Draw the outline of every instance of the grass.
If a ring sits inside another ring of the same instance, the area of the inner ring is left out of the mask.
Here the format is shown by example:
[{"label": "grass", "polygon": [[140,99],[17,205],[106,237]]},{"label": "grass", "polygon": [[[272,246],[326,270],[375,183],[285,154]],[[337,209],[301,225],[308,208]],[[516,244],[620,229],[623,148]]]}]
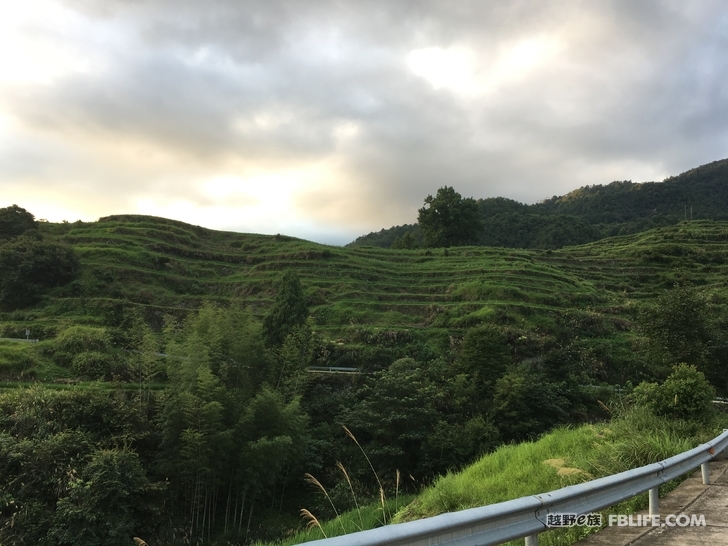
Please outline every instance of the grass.
[{"label": "grass", "polygon": [[34,354],[32,350],[32,345],[28,343],[0,340],[0,377],[16,377],[26,375],[35,363]]},{"label": "grass", "polygon": [[310,541],[353,533],[363,530],[381,527],[386,518],[387,522],[396,512],[399,507],[411,501],[413,496],[401,496],[397,499],[385,499],[384,510],[379,502],[365,505],[357,509],[350,510],[339,515],[336,519],[314,523],[310,516],[303,516],[305,520],[313,524],[306,529],[292,532],[289,536],[274,544],[288,546]]},{"label": "grass", "polygon": [[[123,383],[119,382],[91,381],[79,381],[72,383],[53,383],[47,382],[43,384],[43,387],[50,390],[77,390],[106,391],[115,390],[139,392],[139,384],[132,382]],[[35,386],[39,382],[9,381],[0,381],[0,389],[4,389],[27,388]],[[144,390],[160,391],[166,389],[167,385],[164,383],[151,383],[144,386]]]},{"label": "grass", "polygon": [[[400,499],[401,509],[387,520],[396,523],[411,521],[436,515],[505,501],[525,496],[542,493],[656,462],[685,451],[714,437],[718,430],[728,425],[728,418],[724,415],[709,427],[690,422],[660,418],[640,407],[623,411],[609,423],[559,428],[536,441],[504,446],[485,456],[460,472],[447,473],[412,500]],[[282,545],[294,544],[340,534],[343,526],[347,533],[382,526],[382,505],[363,506],[361,522],[356,509],[340,515],[337,519],[318,523],[315,527],[287,538]],[[539,543],[549,546],[567,546],[596,530],[584,526],[545,532],[539,535]],[[647,507],[647,497],[645,493],[603,511],[605,524],[609,513],[629,514]],[[660,494],[664,495],[679,484],[680,478],[660,487]],[[523,544],[522,539],[511,544]]]},{"label": "grass", "polygon": [[15,381],[52,381],[57,378],[69,377],[69,372],[41,354],[36,344],[4,340],[0,340],[0,379]]},{"label": "grass", "polygon": [[290,536],[276,543],[285,545],[294,544],[325,538],[345,535],[386,525],[391,522],[401,506],[408,504],[415,497],[411,495],[404,495],[400,496],[399,491],[401,480],[400,471],[396,471],[394,499],[387,499],[383,485],[367,454],[355,436],[345,425],[343,428],[346,434],[360,450],[379,486],[379,502],[360,506],[355,493],[353,485],[348,472],[341,462],[336,463],[337,468],[347,483],[355,508],[340,514],[325,487],[311,474],[306,473],[305,478],[307,482],[314,486],[319,493],[323,494],[332,508],[336,518],[322,522],[311,512],[303,507],[300,511],[302,517],[306,522],[305,530],[292,532]]},{"label": "grass", "polygon": [[[250,307],[255,315],[263,316],[275,297],[275,285],[284,270],[294,269],[300,277],[308,299],[315,328],[326,339],[340,339],[350,346],[350,326],[422,332],[423,337],[456,335],[472,325],[508,316],[525,328],[553,324],[553,315],[563,306],[599,301],[613,305],[612,294],[599,294],[590,280],[584,281],[580,275],[541,259],[539,252],[475,247],[452,248],[447,254],[427,250],[397,251],[375,248],[336,248],[282,236],[268,236],[215,231],[159,218],[136,216],[115,216],[94,223],[42,224],[42,229],[54,232],[75,248],[82,261],[82,273],[71,284],[54,289],[33,309],[0,313],[0,331],[15,336],[29,327],[40,340],[52,339],[72,325],[106,327],[112,336],[123,327],[123,321],[132,309],[139,312],[159,330],[165,315],[181,318],[207,301]],[[38,377],[50,379],[63,376],[61,370],[46,369]]]},{"label": "grass", "polygon": [[[299,275],[316,312],[319,307],[332,309],[319,328],[338,331],[352,322],[403,328],[429,327],[428,307],[434,303],[449,307],[454,320],[486,305],[497,306],[515,301],[548,307],[561,302],[596,297],[592,286],[550,264],[538,263],[533,252],[482,248],[452,249],[446,256],[424,250],[394,251],[383,249],[335,248],[290,238],[219,232],[148,217],[112,217],[102,222],[72,224],[63,236],[79,253],[85,269],[81,279],[57,291],[45,303],[54,316],[80,318],[104,314],[109,299],[124,305],[139,305],[163,312],[170,309],[196,307],[203,298],[252,306],[261,311],[271,303],[274,295],[274,285],[283,270],[293,268]],[[438,327],[450,327],[449,323],[440,319]]]},{"label": "grass", "polygon": [[448,474],[438,479],[432,487],[426,490],[409,506],[397,515],[397,521],[406,521],[498,502],[548,491],[656,462],[685,451],[715,436],[715,430],[706,429],[690,422],[669,420],[655,416],[643,408],[635,408],[614,419],[611,423],[558,429],[536,441],[501,447],[461,472]]},{"label": "grass", "polygon": [[447,255],[437,250],[394,250],[368,247],[337,248],[288,237],[220,232],[160,218],[137,216],[114,216],[95,223],[43,224],[42,228],[56,233],[73,246],[80,255],[84,270],[77,280],[53,291],[34,310],[0,313],[2,330],[19,331],[28,326],[45,340],[68,323],[117,327],[125,309],[140,308],[149,320],[159,322],[165,314],[180,316],[207,300],[250,307],[261,316],[274,299],[276,282],[284,270],[295,269],[302,281],[318,330],[331,338],[342,337],[350,324],[429,331],[433,329],[461,330],[483,321],[498,321],[507,314],[521,328],[541,328],[565,308],[590,308],[597,314],[613,313],[616,308],[626,315],[633,301],[652,298],[656,293],[686,277],[728,302],[725,279],[728,272],[728,222],[691,222],[553,251],[474,247],[449,248]]},{"label": "grass", "polygon": [[[438,479],[432,487],[427,489],[411,504],[397,515],[396,521],[400,522],[429,517],[442,513],[506,501],[515,498],[545,492],[590,479],[583,457],[593,452],[595,444],[605,443],[607,439],[600,427],[592,426],[559,429],[535,442],[527,442],[516,445],[507,445],[484,457],[461,472],[447,474]],[[558,471],[574,467],[579,472],[567,473]],[[560,461],[553,464],[544,464],[544,461]]]}]

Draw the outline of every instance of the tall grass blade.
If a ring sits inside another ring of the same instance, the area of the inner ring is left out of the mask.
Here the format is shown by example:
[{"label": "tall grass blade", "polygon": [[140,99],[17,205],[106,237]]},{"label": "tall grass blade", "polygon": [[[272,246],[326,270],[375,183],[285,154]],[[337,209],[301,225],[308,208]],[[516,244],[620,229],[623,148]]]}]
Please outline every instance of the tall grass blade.
[{"label": "tall grass blade", "polygon": [[307,520],[307,524],[306,528],[309,529],[318,528],[322,534],[324,538],[328,538],[321,525],[317,518],[307,509],[301,509],[300,513],[303,518]]},{"label": "tall grass blade", "polygon": [[383,493],[383,487],[378,475],[375,470],[369,458],[356,438],[350,430],[346,426],[342,426],[348,436],[354,441],[359,448],[363,454],[369,465],[378,483],[380,489]]},{"label": "tall grass blade", "polygon": [[355,504],[360,521],[360,530],[364,529],[363,528],[363,521],[360,508],[358,504],[351,480],[345,468],[341,462],[337,460],[336,464],[337,468],[341,471],[347,481]]},{"label": "tall grass blade", "polygon": [[306,481],[312,484],[321,490],[329,502],[334,512],[336,517],[339,521],[342,528],[343,533],[347,534],[342,520],[340,519],[339,514],[333,502],[324,486],[312,475],[309,472],[304,474]]}]

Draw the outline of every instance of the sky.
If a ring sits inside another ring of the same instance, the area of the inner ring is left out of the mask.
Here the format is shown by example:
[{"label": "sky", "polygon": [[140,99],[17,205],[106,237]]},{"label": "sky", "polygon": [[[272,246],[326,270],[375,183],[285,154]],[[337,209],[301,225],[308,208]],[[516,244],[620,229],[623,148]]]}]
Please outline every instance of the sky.
[{"label": "sky", "polygon": [[655,181],[728,156],[728,4],[720,0],[590,0],[464,0],[452,1],[370,0],[22,0],[0,0],[0,207],[16,204],[49,221],[91,221],[114,214],[150,214],[229,231],[290,235],[328,244],[344,244],[367,232],[415,221],[426,196],[450,185],[465,198],[507,197],[529,204],[585,186],[618,180]]}]

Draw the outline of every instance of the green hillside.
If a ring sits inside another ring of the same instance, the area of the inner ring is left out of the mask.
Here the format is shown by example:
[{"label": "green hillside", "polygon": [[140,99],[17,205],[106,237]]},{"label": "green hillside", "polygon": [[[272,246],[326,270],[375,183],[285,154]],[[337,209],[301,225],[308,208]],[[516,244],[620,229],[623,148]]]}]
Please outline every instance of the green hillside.
[{"label": "green hillside", "polygon": [[[284,271],[294,270],[300,278],[310,311],[312,327],[324,337],[355,348],[355,353],[323,364],[340,365],[353,358],[374,331],[406,331],[408,336],[423,336],[436,346],[480,323],[495,323],[538,339],[524,358],[535,356],[547,344],[564,334],[566,315],[590,316],[602,324],[597,334],[615,343],[630,337],[638,302],[648,302],[677,283],[687,283],[710,290],[712,304],[722,306],[725,300],[728,247],[728,223],[696,221],[556,250],[533,250],[480,247],[404,250],[329,247],[282,235],[270,236],[220,232],[160,218],[136,216],[114,216],[92,223],[40,224],[41,231],[73,246],[82,264],[79,277],[64,286],[50,290],[35,307],[0,313],[0,337],[24,337],[25,329],[30,329],[34,338],[50,339],[72,324],[107,328],[122,340],[127,317],[131,311],[141,312],[149,324],[159,332],[166,315],[182,318],[206,301],[248,309],[261,319],[274,301],[276,286]],[[383,361],[371,364],[380,369],[390,363]]]},{"label": "green hillside", "polygon": [[[106,537],[99,521],[112,521],[114,536],[138,536],[150,543],[180,544],[198,540],[207,544],[281,538],[306,526],[297,513],[304,506],[319,518],[334,517],[332,503],[313,491],[305,473],[315,476],[339,510],[353,509],[351,488],[362,503],[417,493],[424,486],[502,445],[536,438],[557,426],[606,419],[603,402],[642,380],[663,380],[680,361],[695,365],[722,394],[727,393],[728,340],[726,336],[728,222],[692,221],[554,250],[481,247],[399,250],[368,247],[338,248],[287,237],[220,232],[165,219],[141,216],[113,216],[91,223],[42,224],[0,242],[0,338],[0,374],[0,507],[0,543],[40,543],[85,529]],[[269,343],[265,333],[271,315],[286,317],[284,278],[300,288],[309,319],[286,328],[280,344]],[[354,368],[359,373],[319,373],[329,367]],[[47,252],[67,268],[57,277]],[[101,486],[100,476],[116,476],[113,487]],[[34,298],[22,297],[25,275]],[[123,497],[107,498],[110,490],[125,490]],[[27,330],[38,343],[22,342]],[[104,515],[87,521],[87,513]]]},{"label": "green hillside", "polygon": [[591,224],[615,224],[638,221],[650,217],[661,217],[671,222],[688,219],[704,219],[724,220],[728,218],[728,160],[723,159],[687,171],[677,176],[670,177],[661,182],[634,183],[630,181],[616,182],[606,185],[586,186],[560,197],[553,197],[535,205],[535,209],[550,214],[568,214],[584,217]]},{"label": "green hillside", "polygon": [[728,226],[718,222],[690,222],[624,237],[606,239],[582,246],[546,251],[476,247],[399,251],[375,248],[342,248],[325,246],[285,236],[269,236],[219,232],[164,219],[148,217],[120,216],[105,218],[95,223],[41,224],[42,230],[55,234],[74,248],[83,263],[80,277],[65,286],[51,291],[37,307],[0,315],[7,336],[29,327],[39,337],[50,337],[62,321],[118,327],[124,308],[141,307],[149,319],[159,321],[165,312],[180,316],[205,300],[251,307],[255,315],[262,315],[274,299],[274,284],[285,270],[294,269],[302,281],[316,328],[337,337],[352,324],[382,328],[442,329],[470,327],[490,317],[512,315],[526,321],[536,313],[567,308],[611,308],[638,299],[654,297],[657,290],[670,288],[676,281],[688,281],[723,293]]},{"label": "green hillside", "polygon": [[262,236],[217,232],[155,218],[111,217],[96,223],[46,227],[63,233],[62,240],[72,245],[83,263],[81,278],[50,294],[42,307],[55,317],[89,318],[109,322],[114,305],[137,305],[163,312],[196,308],[203,299],[252,306],[259,315],[270,305],[274,294],[273,286],[283,270],[294,269],[302,280],[316,325],[335,330],[356,323],[380,326],[429,328],[470,325],[464,315],[489,305],[496,309],[513,302],[536,306],[555,306],[592,301],[595,289],[568,270],[552,265],[552,257],[530,252],[477,248],[447,250],[393,251],[371,248],[343,249],[321,245],[283,236]]},{"label": "green hillside", "polygon": [[274,284],[284,270],[294,269],[302,281],[316,326],[336,333],[352,324],[399,328],[454,328],[471,326],[481,321],[478,316],[521,309],[550,309],[621,304],[632,298],[654,297],[656,289],[670,288],[674,282],[684,280],[722,290],[728,235],[728,224],[717,222],[690,222],[628,236],[606,239],[578,247],[542,251],[478,247],[407,250],[331,247],[280,235],[270,236],[220,232],[153,217],[118,216],[105,218],[95,223],[41,224],[42,230],[56,235],[75,249],[82,262],[81,276],[72,282],[49,293],[38,307],[1,314],[4,323],[33,323],[39,335],[61,319],[114,325],[114,313],[127,306],[141,306],[151,315],[168,312],[183,313],[206,300],[251,306],[257,315],[263,314],[274,298]]}]

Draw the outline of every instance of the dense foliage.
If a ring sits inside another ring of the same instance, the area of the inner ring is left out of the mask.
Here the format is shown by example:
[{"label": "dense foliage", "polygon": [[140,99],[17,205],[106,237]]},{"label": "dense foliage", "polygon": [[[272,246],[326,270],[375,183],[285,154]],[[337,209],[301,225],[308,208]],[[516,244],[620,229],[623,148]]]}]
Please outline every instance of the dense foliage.
[{"label": "dense foliage", "polygon": [[418,223],[423,234],[425,245],[429,247],[440,247],[461,246],[475,243],[481,228],[481,224],[476,203],[472,198],[464,198],[451,187],[446,186],[439,189],[435,197],[428,195],[425,199],[425,206],[418,211]]},{"label": "dense foliage", "polygon": [[48,237],[44,237],[36,231],[36,223],[32,214],[21,208],[14,205],[0,210],[0,309],[5,310],[19,308],[33,304],[49,288],[66,284],[76,276],[79,268],[79,261],[72,248]]},{"label": "dense foliage", "polygon": [[[413,491],[447,469],[457,468],[506,441],[527,439],[569,419],[574,404],[589,404],[593,397],[576,386],[553,380],[535,366],[515,365],[506,334],[495,326],[470,330],[460,348],[438,354],[425,346],[422,339],[388,345],[401,356],[382,369],[365,375],[318,377],[305,370],[334,348],[304,326],[292,327],[280,347],[265,349],[262,325],[244,309],[205,305],[181,323],[169,317],[163,332],[156,337],[137,314],[128,317],[127,353],[118,354],[105,330],[74,326],[62,331],[52,343],[40,344],[37,350],[80,376],[108,378],[102,365],[114,363],[114,377],[130,380],[139,390],[89,390],[79,387],[57,391],[41,387],[12,390],[0,396],[0,503],[0,540],[5,544],[33,543],[60,545],[126,544],[131,536],[167,543],[274,538],[280,526],[295,525],[293,517],[303,502],[322,516],[330,514],[326,506],[310,499],[304,474],[310,471],[335,490],[344,484],[334,469],[342,460],[362,499],[391,494],[393,489]],[[161,361],[167,381],[164,391],[150,389]],[[406,484],[395,481],[395,475],[407,476]],[[96,361],[101,369],[82,367]]]},{"label": "dense foliage", "polygon": [[30,212],[16,205],[9,206],[11,207],[0,208],[0,241],[10,239],[21,235],[27,231],[36,229],[37,225],[34,217]]},{"label": "dense foliage", "polygon": [[309,312],[305,297],[298,276],[291,270],[284,273],[283,277],[277,287],[276,300],[263,321],[263,336],[269,346],[278,346],[282,345],[287,336],[294,328],[302,326],[306,322]]},{"label": "dense foliage", "polygon": [[149,440],[149,426],[139,414],[137,401],[121,393],[105,393],[85,391],[53,391],[40,387],[11,391],[0,396],[0,476],[0,538],[3,544],[74,545],[128,545],[134,533],[157,527],[162,507],[158,502],[165,484],[150,484],[145,472],[140,448]]}]

